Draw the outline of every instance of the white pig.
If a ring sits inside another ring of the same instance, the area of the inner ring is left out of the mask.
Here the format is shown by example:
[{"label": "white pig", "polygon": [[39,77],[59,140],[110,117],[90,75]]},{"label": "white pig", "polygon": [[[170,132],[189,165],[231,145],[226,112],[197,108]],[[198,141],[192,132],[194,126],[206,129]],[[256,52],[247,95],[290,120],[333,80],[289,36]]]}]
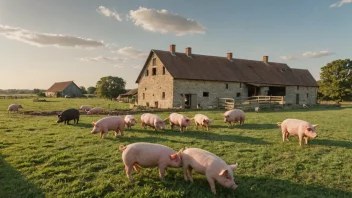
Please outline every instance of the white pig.
[{"label": "white pig", "polygon": [[234,123],[239,122],[241,126],[242,124],[243,126],[245,119],[245,114],[242,110],[238,109],[232,109],[234,110],[230,110],[224,113],[224,120],[225,124],[226,122],[228,123],[228,127],[230,127],[230,122],[232,127],[234,125]]},{"label": "white pig", "polygon": [[131,129],[131,127],[135,125],[137,121],[135,117],[131,115],[126,115],[124,119],[125,123],[125,124],[127,127],[127,128]]},{"label": "white pig", "polygon": [[9,105],[8,109],[8,113],[11,112],[17,112],[18,114],[18,111],[21,107],[23,109],[22,105],[18,104],[13,104]]},{"label": "white pig", "polygon": [[186,181],[190,180],[193,184],[192,171],[193,169],[198,173],[206,176],[208,182],[213,193],[216,194],[215,181],[219,182],[223,186],[235,190],[238,186],[234,183],[233,171],[237,169],[238,165],[237,163],[233,165],[229,165],[225,162],[219,157],[214,154],[204,150],[197,148],[186,148],[181,154],[183,170],[184,174],[184,178]]},{"label": "white pig", "polygon": [[193,119],[194,119],[196,127],[196,129],[198,129],[198,125],[201,125],[203,129],[205,126],[208,132],[209,128],[209,127],[212,122],[212,120],[211,120],[206,116],[202,114],[196,114]]},{"label": "white pig", "polygon": [[97,114],[104,113],[104,109],[100,107],[97,107],[93,108],[88,111],[86,111],[88,115],[93,114]]},{"label": "white pig", "polygon": [[165,128],[165,122],[158,116],[154,114],[146,113],[145,113],[141,115],[141,120],[142,126],[145,130],[147,126],[153,127],[156,132],[158,128],[160,130],[166,129]]},{"label": "white pig", "polygon": [[150,167],[159,167],[159,175],[162,180],[164,177],[164,173],[167,167],[178,168],[182,166],[181,154],[182,150],[178,152],[178,153],[171,148],[163,145],[142,142],[130,144],[124,147],[122,145],[119,149],[124,152],[122,154],[122,159],[124,163],[125,167],[126,174],[130,181],[133,181],[132,174],[132,166],[137,172],[140,166],[145,168]]},{"label": "white pig", "polygon": [[283,141],[287,140],[289,142],[288,137],[289,135],[298,136],[299,138],[299,144],[301,147],[303,138],[305,139],[305,144],[308,144],[308,139],[310,138],[314,138],[318,137],[317,133],[316,132],[316,128],[318,124],[311,125],[311,124],[305,121],[296,119],[287,119],[282,122],[278,122],[277,125],[281,127]]},{"label": "white pig", "polygon": [[91,110],[91,106],[89,105],[82,105],[80,108],[80,110],[87,111]]},{"label": "white pig", "polygon": [[191,123],[190,119],[187,117],[181,114],[175,113],[171,113],[169,117],[164,120],[164,121],[169,120],[170,126],[172,130],[175,125],[180,127],[180,132],[182,133],[184,132],[184,128],[187,128]]},{"label": "white pig", "polygon": [[120,132],[122,137],[124,135],[124,131],[125,123],[123,119],[119,116],[109,116],[111,117],[106,117],[101,119],[96,122],[92,122],[93,128],[91,132],[93,134],[100,133],[100,137],[103,138],[105,137],[109,130],[113,130],[115,131],[114,135],[116,139],[117,134]]}]

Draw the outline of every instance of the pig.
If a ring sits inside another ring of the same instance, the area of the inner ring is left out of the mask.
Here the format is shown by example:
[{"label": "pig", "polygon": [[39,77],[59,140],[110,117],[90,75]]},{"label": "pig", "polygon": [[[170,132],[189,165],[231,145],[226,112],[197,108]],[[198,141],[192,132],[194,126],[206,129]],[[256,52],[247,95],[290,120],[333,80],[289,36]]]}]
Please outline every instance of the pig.
[{"label": "pig", "polygon": [[182,149],[178,153],[171,148],[163,145],[141,142],[136,143],[130,144],[126,146],[121,146],[119,148],[122,152],[122,159],[124,163],[125,167],[126,174],[129,180],[133,182],[132,173],[132,167],[138,172],[139,167],[147,168],[152,167],[159,167],[159,173],[160,179],[164,179],[164,173],[167,167],[180,168],[182,165],[181,155]]},{"label": "pig", "polygon": [[309,137],[310,138],[314,138],[318,137],[316,130],[318,124],[314,124],[312,125],[309,123],[305,121],[297,119],[287,119],[282,122],[277,122],[277,125],[281,127],[283,143],[285,140],[289,141],[288,137],[289,135],[298,136],[299,138],[299,145],[302,146],[302,142],[303,138],[305,139],[305,143],[307,146],[308,142]]},{"label": "pig", "polygon": [[93,114],[97,114],[104,113],[104,109],[100,107],[96,107],[94,108],[93,108],[87,111],[86,109],[86,111],[88,115]]},{"label": "pig", "polygon": [[74,120],[74,124],[78,124],[79,119],[80,115],[79,111],[76,109],[70,108],[72,109],[68,109],[62,112],[58,115],[58,118],[57,123],[65,122],[63,123],[69,125],[69,121],[72,120]]},{"label": "pig", "polygon": [[115,139],[120,131],[122,137],[123,135],[124,137],[124,131],[125,123],[123,119],[119,116],[111,116],[100,119],[96,122],[92,122],[93,130],[92,128],[91,134],[93,134],[100,133],[100,137],[103,138],[105,138],[109,130],[113,130],[115,131],[114,135]]},{"label": "pig", "polygon": [[137,121],[135,117],[131,115],[126,115],[124,119],[125,123],[125,124],[127,127],[127,128],[131,129],[131,127],[135,125]]},{"label": "pig", "polygon": [[193,119],[194,119],[196,127],[196,129],[198,129],[198,125],[201,125],[203,129],[205,126],[208,132],[209,128],[209,127],[212,122],[212,120],[211,120],[206,116],[202,114],[196,114]]},{"label": "pig", "polygon": [[184,132],[184,128],[187,128],[191,123],[190,119],[185,116],[181,114],[175,113],[171,113],[169,117],[164,120],[164,121],[169,120],[170,126],[172,130],[175,125],[180,127],[180,133],[182,133]]},{"label": "pig", "polygon": [[212,193],[216,194],[215,182],[213,181],[215,180],[223,186],[234,190],[238,187],[234,181],[233,171],[237,169],[238,165],[237,163],[233,165],[229,165],[225,162],[219,157],[214,154],[202,149],[196,148],[185,148],[181,154],[182,164],[184,174],[184,178],[186,181],[190,180],[193,184],[192,172],[193,168],[197,173],[205,175],[210,186]]},{"label": "pig", "polygon": [[8,114],[10,112],[14,112],[18,113],[18,111],[21,107],[23,109],[22,105],[20,104],[11,104],[10,106],[9,104],[8,110]]},{"label": "pig", "polygon": [[165,128],[165,122],[158,116],[154,114],[146,113],[145,113],[141,115],[141,120],[142,126],[145,130],[147,126],[153,127],[156,132],[158,128],[160,130],[166,129]]},{"label": "pig", "polygon": [[79,110],[88,111],[92,109],[90,105],[83,105],[79,108],[81,109]]},{"label": "pig", "polygon": [[227,122],[228,124],[228,126],[229,128],[231,123],[231,126],[234,126],[234,123],[239,122],[241,126],[242,124],[243,126],[245,119],[245,114],[242,110],[238,109],[235,109],[227,111],[224,114],[224,120],[225,124]]}]

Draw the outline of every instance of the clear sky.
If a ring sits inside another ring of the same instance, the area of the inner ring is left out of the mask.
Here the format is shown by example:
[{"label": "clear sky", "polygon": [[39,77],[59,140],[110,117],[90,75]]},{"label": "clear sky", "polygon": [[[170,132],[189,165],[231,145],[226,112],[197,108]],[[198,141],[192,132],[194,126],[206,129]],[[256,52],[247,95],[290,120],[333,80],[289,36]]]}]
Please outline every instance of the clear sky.
[{"label": "clear sky", "polygon": [[223,0],[219,1],[207,0],[80,0],[0,0],[0,89],[14,88],[18,89],[49,88],[54,82],[74,80],[78,86],[94,86],[101,77],[110,75],[124,78],[127,82],[127,88],[137,88],[135,81],[146,59],[146,55],[152,49],[168,50],[170,44],[176,44],[176,51],[183,52],[186,47],[192,47],[192,53],[199,54],[225,56],[228,51],[232,51],[235,58],[262,60],[262,56],[269,55],[269,61],[287,63],[290,67],[308,69],[316,79],[319,79],[320,68],[335,59],[352,58],[352,0]]}]

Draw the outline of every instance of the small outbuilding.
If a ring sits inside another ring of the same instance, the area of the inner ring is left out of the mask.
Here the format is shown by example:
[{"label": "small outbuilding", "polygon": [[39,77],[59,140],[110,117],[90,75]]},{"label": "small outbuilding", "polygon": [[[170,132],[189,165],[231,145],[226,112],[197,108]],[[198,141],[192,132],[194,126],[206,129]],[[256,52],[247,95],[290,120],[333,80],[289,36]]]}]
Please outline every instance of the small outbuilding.
[{"label": "small outbuilding", "polygon": [[132,89],[125,93],[124,94],[120,94],[116,99],[117,101],[121,101],[124,102],[129,103],[133,102],[136,98],[138,94],[138,88],[134,89]]},{"label": "small outbuilding", "polygon": [[71,98],[77,97],[81,97],[81,89],[72,81],[69,81],[65,82],[57,82],[52,85],[45,93],[45,96],[48,97],[73,97]]}]

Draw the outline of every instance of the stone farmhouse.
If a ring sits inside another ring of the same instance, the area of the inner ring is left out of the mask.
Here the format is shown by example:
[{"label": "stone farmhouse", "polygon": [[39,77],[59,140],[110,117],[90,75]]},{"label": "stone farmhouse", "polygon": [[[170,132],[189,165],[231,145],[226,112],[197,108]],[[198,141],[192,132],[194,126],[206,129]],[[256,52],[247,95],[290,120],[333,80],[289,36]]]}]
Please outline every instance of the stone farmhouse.
[{"label": "stone farmhouse", "polygon": [[285,104],[316,104],[318,84],[309,71],[305,69],[298,69],[290,68],[287,64],[283,63],[269,62],[269,57],[264,55],[262,61],[240,59],[234,58],[230,51],[224,57],[193,54],[190,47],[186,48],[185,53],[176,52],[176,45],[170,45],[170,51],[156,50],[152,49],[136,81],[138,84],[138,105],[160,108],[194,108],[198,105],[203,107],[216,106],[219,98],[225,98],[244,99],[254,96],[284,96],[284,100]]},{"label": "stone farmhouse", "polygon": [[81,89],[72,81],[69,81],[65,82],[57,82],[52,85],[47,91],[46,89],[45,96],[48,97],[81,97]]}]

